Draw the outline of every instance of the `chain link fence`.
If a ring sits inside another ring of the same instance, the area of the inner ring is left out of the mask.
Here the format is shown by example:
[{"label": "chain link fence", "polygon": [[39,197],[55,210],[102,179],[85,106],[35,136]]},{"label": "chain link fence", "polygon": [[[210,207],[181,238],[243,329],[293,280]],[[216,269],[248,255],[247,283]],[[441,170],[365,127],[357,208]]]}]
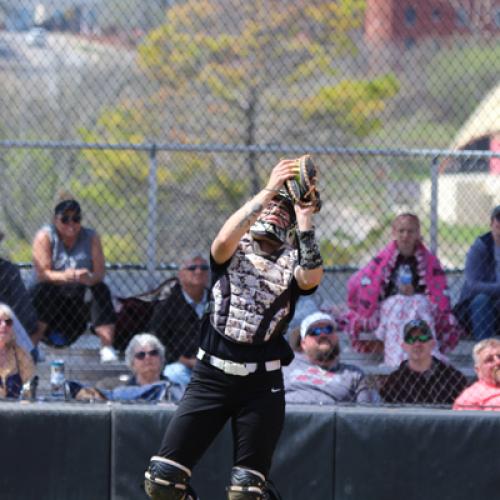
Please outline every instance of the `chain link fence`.
[{"label": "chain link fence", "polygon": [[[477,237],[489,230],[491,209],[500,203],[499,134],[500,2],[463,2],[456,0],[397,5],[379,0],[214,2],[210,1],[51,1],[0,1],[0,103],[0,160],[4,178],[0,200],[3,256],[22,268],[22,277],[29,289],[33,286],[32,247],[36,232],[51,220],[60,193],[71,193],[81,204],[84,225],[95,229],[100,236],[107,268],[106,278],[116,311],[124,304],[117,299],[150,291],[177,275],[178,267],[197,252],[207,256],[210,242],[227,216],[262,187],[278,158],[311,153],[320,167],[323,208],[316,218],[317,234],[328,273],[313,298],[314,306],[337,313],[347,302],[347,280],[391,239],[391,224],[397,213],[412,212],[420,217],[425,244],[438,256],[446,272],[452,306],[458,303],[467,251]],[[61,350],[46,346],[46,361],[38,366],[46,381],[51,359],[65,356],[69,377],[92,383],[103,377],[128,371],[123,364],[100,365],[94,358],[98,339],[85,334],[77,341],[76,331],[71,346]],[[376,378],[387,374],[380,352],[356,352],[349,336],[343,337],[344,355]],[[454,350],[452,360],[473,377],[468,336]],[[116,347],[123,349],[129,337],[116,340]]]}]

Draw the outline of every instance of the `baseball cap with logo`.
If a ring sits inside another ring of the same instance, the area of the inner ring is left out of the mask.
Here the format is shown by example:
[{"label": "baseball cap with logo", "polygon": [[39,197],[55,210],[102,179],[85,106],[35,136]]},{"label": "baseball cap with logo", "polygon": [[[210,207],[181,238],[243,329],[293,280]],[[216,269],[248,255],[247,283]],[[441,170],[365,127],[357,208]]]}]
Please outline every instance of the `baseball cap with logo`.
[{"label": "baseball cap with logo", "polygon": [[314,324],[320,322],[327,322],[331,324],[337,330],[337,325],[335,320],[329,314],[319,311],[309,315],[305,317],[301,324],[300,331],[300,335],[302,339],[304,339],[310,327]]}]

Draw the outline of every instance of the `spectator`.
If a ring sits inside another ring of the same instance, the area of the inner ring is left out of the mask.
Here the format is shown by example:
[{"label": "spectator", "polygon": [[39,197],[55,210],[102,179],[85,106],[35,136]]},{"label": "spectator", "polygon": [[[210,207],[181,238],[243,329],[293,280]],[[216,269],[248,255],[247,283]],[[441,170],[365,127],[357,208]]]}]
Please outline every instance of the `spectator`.
[{"label": "spectator", "polygon": [[[32,351],[34,347],[31,337],[37,337],[40,326],[37,320],[37,316],[29,295],[22,279],[19,269],[14,264],[7,260],[0,258],[0,302],[10,306],[14,313],[14,329],[17,344],[22,347],[28,352]],[[4,236],[0,231],[0,242]]]},{"label": "spectator", "polygon": [[284,368],[285,399],[287,403],[322,404],[334,404],[342,402],[359,403],[372,403],[380,401],[376,391],[369,386],[362,370],[352,365],[341,363],[339,359],[340,352],[339,339],[337,332],[337,325],[330,315],[322,312],[316,312],[305,317],[300,326],[300,346],[303,353],[298,353],[290,365]]},{"label": "spectator", "polygon": [[187,384],[191,377],[191,372],[196,360],[196,354],[198,349],[201,324],[201,319],[207,308],[208,300],[208,292],[209,268],[208,261],[198,252],[192,252],[184,257],[181,262],[177,280],[170,281],[168,285],[163,287],[154,306],[148,329],[158,337],[166,348],[166,365],[164,373],[171,381],[181,384]]},{"label": "spectator", "polygon": [[363,268],[353,275],[348,282],[348,312],[343,319],[348,333],[351,337],[353,345],[357,350],[363,350],[363,344],[359,342],[359,335],[362,331],[373,332],[379,324],[381,316],[381,306],[385,300],[400,291],[398,280],[403,269],[411,272],[411,283],[405,286],[405,295],[421,294],[430,301],[439,348],[444,354],[455,347],[460,337],[460,327],[451,311],[447,288],[446,277],[438,259],[422,243],[420,231],[420,221],[416,215],[409,213],[397,215],[392,225],[393,240]]},{"label": "spectator", "polygon": [[453,405],[453,409],[460,410],[487,410],[500,411],[500,340],[496,338],[481,339],[473,348],[473,356],[475,368],[478,380],[473,384],[462,392]]},{"label": "spectator", "polygon": [[[424,294],[414,294],[411,290],[411,285],[404,283],[404,276],[398,278],[399,286],[399,292],[387,298],[381,303],[380,314],[380,322],[374,333],[375,337],[383,341],[384,349],[384,365],[393,368],[398,367],[403,360],[407,359],[406,351],[403,349],[404,327],[407,322],[413,319],[418,319],[426,321],[434,339],[435,337],[433,306]],[[446,357],[440,353],[435,342],[432,354],[439,359],[446,359]]]},{"label": "spectator", "polygon": [[23,384],[30,380],[36,372],[32,358],[24,349],[17,345],[13,329],[14,319],[14,314],[12,309],[6,304],[0,303],[0,398],[19,398]]},{"label": "spectator", "polygon": [[125,352],[125,360],[130,369],[130,375],[124,380],[120,377],[120,385],[110,388],[109,379],[102,381],[96,385],[96,389],[85,387],[72,382],[71,389],[73,397],[80,400],[89,399],[128,400],[167,400],[176,402],[180,400],[186,387],[173,383],[162,374],[165,358],[165,348],[156,336],[148,333],[141,333],[134,336],[130,341]]},{"label": "spectator", "polygon": [[421,319],[416,319],[408,322],[404,327],[404,337],[403,348],[407,354],[408,360],[403,361],[397,370],[389,375],[382,386],[380,393],[385,402],[392,403],[419,404],[452,404],[457,395],[467,386],[467,380],[463,374],[451,366],[444,363],[431,354],[436,343],[431,330],[427,322]]},{"label": "spectator", "polygon": [[75,199],[64,199],[55,206],[53,224],[42,227],[36,235],[33,244],[33,258],[37,282],[31,290],[34,305],[42,325],[38,338],[34,338],[35,344],[43,338],[49,344],[61,347],[71,344],[85,331],[89,315],[96,334],[100,337],[102,346],[100,350],[101,362],[112,362],[117,360],[117,355],[112,346],[116,317],[109,290],[104,282],[105,270],[105,260],[99,236],[95,231],[81,225],[82,214],[80,205]]},{"label": "spectator", "polygon": [[476,340],[487,338],[500,334],[500,204],[491,212],[490,223],[491,231],[477,238],[468,252],[465,265],[465,280],[456,309],[459,317],[463,323],[469,329]]}]

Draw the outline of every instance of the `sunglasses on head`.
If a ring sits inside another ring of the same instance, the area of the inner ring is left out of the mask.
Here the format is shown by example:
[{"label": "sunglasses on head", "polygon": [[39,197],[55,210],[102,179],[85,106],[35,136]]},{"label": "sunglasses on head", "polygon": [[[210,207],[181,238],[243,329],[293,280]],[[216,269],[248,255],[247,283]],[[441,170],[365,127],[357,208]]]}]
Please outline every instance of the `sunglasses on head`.
[{"label": "sunglasses on head", "polygon": [[412,345],[413,344],[417,342],[425,343],[432,339],[432,335],[428,333],[421,333],[421,334],[414,336],[409,336],[405,338],[405,343]]},{"label": "sunglasses on head", "polygon": [[80,217],[82,216],[77,214],[72,216],[66,215],[61,216],[59,219],[63,224],[67,224],[71,221],[74,223],[80,223],[82,218]]},{"label": "sunglasses on head", "polygon": [[13,320],[12,318],[8,318],[6,319],[0,319],[0,324],[5,324],[7,326],[12,326],[13,324]]},{"label": "sunglasses on head", "polygon": [[320,326],[312,328],[311,329],[307,331],[307,335],[312,336],[318,336],[322,334],[324,334],[328,335],[334,333],[334,329],[333,325],[327,325],[323,326]]},{"label": "sunglasses on head", "polygon": [[209,267],[209,265],[207,264],[191,264],[193,265],[186,266],[185,269],[189,271],[194,271],[198,269],[202,271],[208,271]]},{"label": "sunglasses on head", "polygon": [[159,350],[157,349],[152,349],[154,350],[146,351],[139,351],[134,354],[135,359],[141,360],[145,360],[146,356],[152,357],[156,357],[159,356]]}]

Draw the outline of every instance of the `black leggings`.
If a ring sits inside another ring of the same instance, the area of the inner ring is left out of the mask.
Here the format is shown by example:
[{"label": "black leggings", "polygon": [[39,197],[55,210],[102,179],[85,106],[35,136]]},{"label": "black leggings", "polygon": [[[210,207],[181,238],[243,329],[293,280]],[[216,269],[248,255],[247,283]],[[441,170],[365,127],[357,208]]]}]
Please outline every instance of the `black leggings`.
[{"label": "black leggings", "polygon": [[240,376],[228,375],[206,363],[198,361],[193,371],[191,382],[165,433],[159,455],[177,462],[191,469],[193,468],[227,421],[231,418],[234,450],[234,466],[241,466],[256,470],[267,476],[271,466],[272,456],[283,427],[285,408],[283,381],[281,370],[269,372],[262,370],[244,377]]},{"label": "black leggings", "polygon": [[116,323],[116,317],[109,288],[103,281],[90,287],[91,295],[88,302],[85,301],[86,286],[58,285],[42,282],[37,284],[30,290],[34,306],[41,321],[49,325],[48,334],[52,330],[60,331],[66,338],[68,343],[73,343],[85,330],[89,319],[94,327]]}]

